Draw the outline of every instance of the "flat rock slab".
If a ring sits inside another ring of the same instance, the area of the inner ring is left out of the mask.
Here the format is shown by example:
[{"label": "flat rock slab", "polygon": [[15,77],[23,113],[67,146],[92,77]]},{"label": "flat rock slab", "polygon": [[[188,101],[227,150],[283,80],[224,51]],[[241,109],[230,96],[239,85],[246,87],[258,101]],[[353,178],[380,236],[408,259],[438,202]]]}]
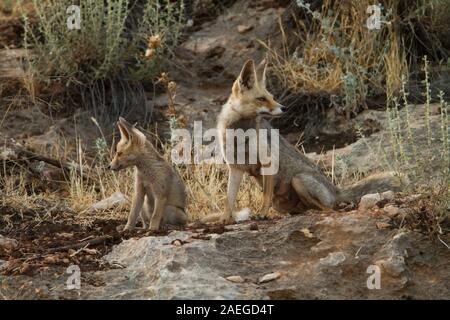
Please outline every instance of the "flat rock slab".
[{"label": "flat rock slab", "polygon": [[[5,276],[0,274],[3,296],[14,298],[41,299],[448,299],[450,291],[450,250],[438,241],[434,242],[419,233],[391,228],[377,228],[377,224],[384,219],[374,212],[354,211],[346,212],[314,212],[272,221],[246,222],[228,227],[219,234],[209,234],[205,237],[198,237],[202,230],[172,231],[169,235],[134,238],[116,245],[104,259],[117,268],[98,271],[81,271],[81,290],[67,290],[68,273],[65,267],[47,270],[34,276]],[[375,272],[379,272],[381,287],[377,289],[368,289]],[[258,230],[249,230],[248,225],[258,223]],[[449,237],[443,235],[441,239],[449,244]]]},{"label": "flat rock slab", "polygon": [[[95,287],[89,286],[82,290],[81,297],[96,299],[294,299],[346,299],[388,298],[401,299],[406,297],[417,298],[448,298],[450,278],[448,271],[450,264],[450,251],[443,246],[432,242],[417,233],[391,229],[378,229],[376,225],[380,219],[355,211],[344,214],[311,214],[266,222],[255,231],[249,230],[243,225],[228,232],[213,234],[210,240],[202,240],[191,238],[196,235],[190,231],[175,231],[166,236],[130,239],[116,246],[105,258],[110,262],[116,262],[126,268],[98,272],[94,274],[104,286]],[[381,290],[372,290],[367,288],[370,266],[378,266],[381,271]],[[184,244],[180,246],[173,245],[175,240],[181,240]],[[303,233],[305,229],[311,230],[312,237]]]}]

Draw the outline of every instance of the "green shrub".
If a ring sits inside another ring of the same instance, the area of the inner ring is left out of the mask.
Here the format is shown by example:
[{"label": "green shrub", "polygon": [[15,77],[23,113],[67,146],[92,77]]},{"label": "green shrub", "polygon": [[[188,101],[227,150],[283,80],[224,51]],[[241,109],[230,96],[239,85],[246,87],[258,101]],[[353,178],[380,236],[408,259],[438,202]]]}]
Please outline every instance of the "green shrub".
[{"label": "green shrub", "polygon": [[[170,55],[171,49],[177,42],[180,35],[184,17],[182,3],[174,4],[169,0],[147,1],[142,14],[135,28],[130,29],[129,24],[134,22],[131,15],[134,1],[130,0],[87,0],[81,1],[81,28],[70,30],[67,25],[67,20],[70,15],[66,11],[69,6],[74,4],[74,0],[33,0],[36,14],[39,19],[37,30],[32,28],[25,17],[25,43],[26,47],[33,50],[30,61],[32,70],[37,80],[48,80],[55,77],[64,81],[67,85],[73,82],[79,84],[88,84],[98,80],[113,78],[124,73],[128,74],[135,80],[154,77],[159,67]],[[150,60],[144,57],[147,38],[153,35],[158,35],[162,37],[162,43]]]}]

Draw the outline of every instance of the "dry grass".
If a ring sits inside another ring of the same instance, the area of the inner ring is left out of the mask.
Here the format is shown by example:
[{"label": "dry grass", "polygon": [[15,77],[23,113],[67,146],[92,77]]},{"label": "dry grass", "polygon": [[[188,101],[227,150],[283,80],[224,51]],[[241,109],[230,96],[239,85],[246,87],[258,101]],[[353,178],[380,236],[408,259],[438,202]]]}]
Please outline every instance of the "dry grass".
[{"label": "dry grass", "polygon": [[[100,211],[92,212],[89,209],[92,205],[116,192],[120,192],[131,198],[133,192],[134,178],[133,169],[129,168],[118,172],[114,172],[107,169],[107,159],[100,161],[93,161],[86,158],[86,154],[80,148],[77,163],[83,170],[81,175],[74,171],[61,182],[58,191],[42,191],[42,181],[30,177],[25,168],[10,168],[10,172],[6,167],[0,179],[1,191],[7,197],[1,196],[0,207],[16,208],[18,213],[33,210],[40,213],[43,202],[47,208],[55,206],[68,208],[77,213],[82,224],[88,224],[97,218],[118,217],[126,218],[130,207],[130,203]],[[205,164],[176,167],[185,183],[188,194],[188,204],[187,211],[194,220],[213,212],[221,212],[225,206],[227,178],[227,169],[225,165]],[[253,212],[259,212],[262,196],[260,189],[250,177],[246,177],[242,183],[236,207],[240,209],[247,207]],[[165,145],[165,158],[170,159],[170,148]],[[276,212],[271,212],[269,216],[275,216]],[[8,219],[8,215],[4,215],[3,219]]]},{"label": "dry grass", "polygon": [[[54,206],[65,207],[77,213],[81,224],[89,224],[97,218],[126,218],[130,209],[130,202],[122,205],[95,212],[89,210],[92,205],[116,192],[121,192],[130,199],[133,193],[133,185],[134,173],[132,168],[115,172],[107,169],[109,158],[108,153],[112,146],[102,145],[102,149],[98,149],[98,154],[93,158],[82,148],[83,143],[77,138],[77,147],[75,151],[70,147],[71,143],[66,142],[52,148],[53,152],[48,152],[49,156],[70,161],[69,155],[75,154],[72,160],[76,163],[77,167],[82,168],[81,175],[74,171],[65,177],[57,191],[41,191],[46,182],[34,178],[30,178],[26,168],[10,168],[9,172],[5,171],[1,178],[2,192],[8,196],[2,198],[0,206],[18,208],[18,212],[25,210],[41,211],[43,202],[50,207]],[[188,202],[187,211],[194,221],[208,214],[222,212],[225,207],[228,172],[226,165],[202,163],[194,165],[179,165],[175,167],[185,183],[188,194]],[[267,217],[262,217],[258,215],[262,201],[262,191],[254,179],[246,175],[241,185],[236,205],[236,211],[248,207],[256,218],[270,218],[281,216],[275,210],[271,209]],[[162,152],[167,161],[171,163],[171,145],[161,141],[155,133],[141,128]],[[347,184],[359,180],[362,176],[343,176],[338,178],[333,175],[333,169],[325,173],[338,184]]]},{"label": "dry grass", "polygon": [[306,93],[313,96],[335,96],[341,98],[347,114],[358,111],[361,106],[365,106],[367,96],[373,91],[383,93],[386,87],[388,97],[398,91],[401,85],[400,75],[408,71],[405,52],[398,34],[393,25],[382,24],[382,30],[369,30],[366,25],[367,16],[366,9],[373,2],[369,0],[357,1],[341,1],[325,0],[321,8],[316,11],[304,8],[306,13],[311,19],[311,23],[305,23],[304,19],[293,17],[296,27],[288,33],[280,21],[280,27],[282,39],[281,49],[275,48],[269,43],[265,44],[272,62],[274,74],[279,80],[283,87],[295,93]]}]

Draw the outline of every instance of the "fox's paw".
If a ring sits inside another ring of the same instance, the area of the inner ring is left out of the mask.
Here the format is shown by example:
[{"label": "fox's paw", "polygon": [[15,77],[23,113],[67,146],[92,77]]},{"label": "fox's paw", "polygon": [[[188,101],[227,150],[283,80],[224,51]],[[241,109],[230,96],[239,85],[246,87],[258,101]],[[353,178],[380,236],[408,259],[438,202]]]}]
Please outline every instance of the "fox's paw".
[{"label": "fox's paw", "polygon": [[122,232],[132,231],[136,228],[134,226],[127,224],[123,227]]},{"label": "fox's paw", "polygon": [[222,216],[219,221],[220,223],[227,224],[231,224],[235,223],[235,221],[232,216]]},{"label": "fox's paw", "polygon": [[148,231],[158,231],[160,229],[159,222],[158,224],[156,223],[150,223],[149,228],[148,226]]},{"label": "fox's paw", "polygon": [[216,223],[220,222],[220,221],[222,214],[220,213],[214,213],[205,216],[200,219],[200,222],[203,223]]},{"label": "fox's paw", "polygon": [[235,222],[232,215],[225,214],[221,213],[213,213],[202,218],[201,221],[203,223],[213,223],[230,224]]}]

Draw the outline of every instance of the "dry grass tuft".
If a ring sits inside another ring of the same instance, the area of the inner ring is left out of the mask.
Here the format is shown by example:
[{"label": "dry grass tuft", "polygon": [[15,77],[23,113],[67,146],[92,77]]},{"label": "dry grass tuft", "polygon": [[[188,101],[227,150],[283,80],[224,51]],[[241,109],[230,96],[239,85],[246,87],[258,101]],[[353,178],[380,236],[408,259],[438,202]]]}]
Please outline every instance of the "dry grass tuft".
[{"label": "dry grass tuft", "polygon": [[[274,73],[281,83],[282,87],[298,94],[306,93],[311,96],[334,96],[342,101],[347,116],[359,110],[361,106],[365,106],[367,95],[377,93],[384,93],[386,87],[388,96],[398,91],[401,85],[400,75],[408,72],[404,45],[395,26],[390,24],[382,24],[382,30],[369,30],[366,25],[367,17],[366,8],[373,3],[369,0],[357,1],[342,1],[324,0],[322,7],[312,11],[309,6],[301,1],[297,2],[306,15],[306,19],[294,17],[295,25],[294,30],[287,32],[284,25],[280,21],[280,27],[282,39],[281,49],[274,48],[270,42],[265,44],[272,62]],[[380,17],[385,21],[392,17]]]}]

